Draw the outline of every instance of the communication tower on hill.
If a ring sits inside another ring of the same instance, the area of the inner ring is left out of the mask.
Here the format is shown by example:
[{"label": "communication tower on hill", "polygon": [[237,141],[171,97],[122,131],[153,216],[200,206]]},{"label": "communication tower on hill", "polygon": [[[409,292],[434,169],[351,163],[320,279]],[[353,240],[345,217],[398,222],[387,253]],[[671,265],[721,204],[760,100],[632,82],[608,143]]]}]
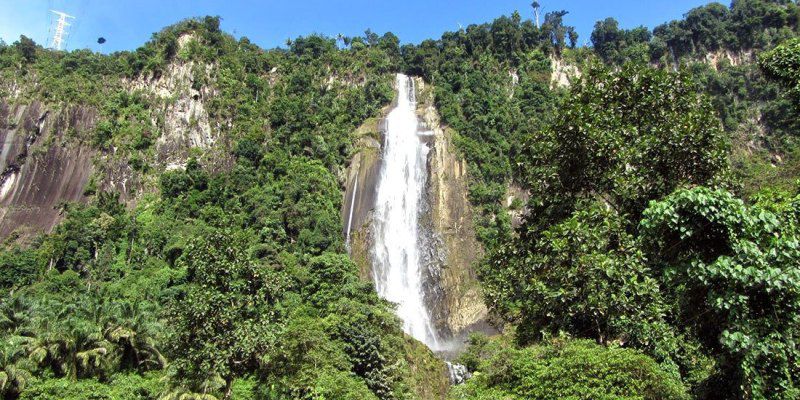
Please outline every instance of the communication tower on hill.
[{"label": "communication tower on hill", "polygon": [[64,41],[68,34],[68,28],[71,24],[66,21],[69,19],[74,19],[76,18],[63,12],[54,10],[49,10],[55,14],[59,17],[56,23],[56,27],[51,41],[50,48],[57,50],[62,50],[62,46]]}]

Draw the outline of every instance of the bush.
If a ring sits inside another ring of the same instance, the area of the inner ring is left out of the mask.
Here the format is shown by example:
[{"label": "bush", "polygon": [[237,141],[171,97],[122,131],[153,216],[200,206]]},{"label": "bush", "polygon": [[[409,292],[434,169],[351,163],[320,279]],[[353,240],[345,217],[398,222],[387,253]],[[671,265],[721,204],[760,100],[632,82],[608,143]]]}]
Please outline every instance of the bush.
[{"label": "bush", "polygon": [[102,383],[92,379],[74,381],[67,378],[38,380],[33,382],[20,397],[20,400],[84,400],[88,399],[95,400],[141,400],[158,399],[160,393],[163,388],[162,377],[159,373],[149,373],[144,375],[130,374],[115,375],[110,383]]},{"label": "bush", "polygon": [[6,252],[0,252],[0,282],[0,290],[7,289],[11,289],[32,283],[36,277],[39,270],[35,252],[30,250],[23,250],[16,248]]},{"label": "bush", "polygon": [[676,377],[668,374],[652,359],[634,350],[621,348],[607,348],[586,340],[557,339],[544,344],[523,348],[516,348],[500,339],[489,340],[472,338],[473,346],[467,351],[467,359],[481,353],[485,358],[473,372],[474,376],[466,384],[455,388],[449,395],[452,400],[506,399],[510,400],[535,399],[614,400],[631,399],[688,399],[684,388]]}]

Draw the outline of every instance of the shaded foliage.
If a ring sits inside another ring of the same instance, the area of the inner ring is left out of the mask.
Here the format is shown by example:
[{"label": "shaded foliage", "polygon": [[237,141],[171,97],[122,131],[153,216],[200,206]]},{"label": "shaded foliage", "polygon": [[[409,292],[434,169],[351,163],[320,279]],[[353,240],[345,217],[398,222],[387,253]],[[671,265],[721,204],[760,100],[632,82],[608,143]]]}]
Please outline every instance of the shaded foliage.
[{"label": "shaded foliage", "polygon": [[572,399],[688,399],[683,387],[677,378],[664,372],[654,360],[633,350],[600,346],[587,340],[554,339],[535,346],[518,348],[502,339],[487,340],[479,336],[470,338],[470,346],[460,359],[472,365],[476,375],[464,385],[455,388],[450,395],[450,399]]},{"label": "shaded foliage", "polygon": [[518,324],[516,341],[527,344],[563,332],[602,343],[637,348],[655,358],[665,370],[680,376],[696,398],[792,398],[796,396],[796,298],[798,256],[797,194],[759,197],[759,203],[749,207],[722,188],[728,183],[724,136],[710,103],[684,75],[625,65],[618,73],[594,67],[573,87],[560,115],[548,129],[529,140],[527,149],[531,162],[521,171],[531,192],[528,216],[514,238],[496,250],[479,270],[490,307]]}]

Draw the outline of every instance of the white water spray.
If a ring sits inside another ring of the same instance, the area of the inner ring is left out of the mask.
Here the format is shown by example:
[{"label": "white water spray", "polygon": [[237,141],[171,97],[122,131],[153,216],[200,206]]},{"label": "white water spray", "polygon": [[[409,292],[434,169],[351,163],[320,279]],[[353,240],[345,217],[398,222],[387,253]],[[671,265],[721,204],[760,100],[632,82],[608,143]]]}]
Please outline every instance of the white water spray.
[{"label": "white water spray", "polygon": [[420,251],[419,217],[427,178],[427,165],[428,147],[419,138],[431,133],[419,130],[419,122],[416,115],[416,99],[413,79],[398,73],[396,80],[398,95],[397,106],[386,116],[386,125],[383,158],[377,190],[374,225],[375,240],[373,250],[373,274],[377,291],[383,298],[398,304],[397,313],[402,320],[404,331],[436,351],[439,346],[437,333],[431,322],[430,314],[424,299],[423,275]]},{"label": "white water spray", "polygon": [[358,175],[355,176],[355,182],[351,199],[351,204],[349,212],[346,235],[346,243],[349,247],[350,243],[350,238],[352,225],[352,221],[356,195],[358,188]]}]

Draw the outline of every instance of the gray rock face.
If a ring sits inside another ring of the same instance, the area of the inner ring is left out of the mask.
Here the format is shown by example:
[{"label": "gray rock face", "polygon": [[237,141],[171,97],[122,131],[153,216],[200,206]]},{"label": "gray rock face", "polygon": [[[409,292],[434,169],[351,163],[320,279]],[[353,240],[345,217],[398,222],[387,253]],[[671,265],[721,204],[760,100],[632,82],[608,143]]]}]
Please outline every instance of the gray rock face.
[{"label": "gray rock face", "polygon": [[[162,104],[163,126],[156,144],[157,162],[162,165],[183,165],[188,158],[190,148],[211,149],[217,140],[217,135],[211,125],[204,101],[214,95],[211,86],[204,85],[197,90],[193,84],[195,70],[205,76],[209,76],[214,68],[212,65],[203,65],[191,62],[175,62],[161,74],[156,77],[148,76],[141,76],[127,83],[131,91],[140,91],[156,98]],[[179,40],[182,46],[192,40],[191,35],[183,35]]]},{"label": "gray rock face", "polygon": [[60,219],[60,203],[82,201],[84,187],[92,173],[93,150],[87,146],[68,140],[67,135],[79,135],[93,128],[96,121],[96,114],[93,110],[82,107],[69,107],[53,112],[36,101],[28,105],[12,105],[0,101],[0,184],[0,239],[13,235],[22,241],[40,232],[49,232]]},{"label": "gray rock face", "polygon": [[485,306],[473,265],[482,257],[482,247],[475,236],[472,207],[468,200],[467,164],[458,154],[452,141],[454,132],[441,124],[439,115],[433,104],[431,92],[420,79],[417,84],[421,93],[418,97],[418,113],[422,122],[433,131],[430,156],[428,161],[429,175],[429,182],[427,190],[427,201],[430,206],[430,222],[431,229],[440,245],[439,256],[433,257],[438,265],[440,285],[443,291],[441,301],[436,308],[437,324],[451,334],[454,349],[458,349],[469,332],[476,330],[493,330],[486,322],[488,311]]},{"label": "gray rock face", "polygon": [[[145,187],[140,174],[133,170],[126,156],[120,156],[116,148],[99,151],[87,144],[99,119],[97,110],[90,107],[67,105],[46,105],[35,101],[26,103],[20,93],[25,91],[14,82],[2,82],[0,86],[0,241],[12,237],[22,243],[37,234],[50,232],[62,217],[60,205],[66,202],[81,202],[86,200],[83,194],[87,183],[93,176],[96,180],[97,190],[119,192],[121,200],[131,205],[143,191],[156,189]],[[210,154],[222,146],[217,143],[219,127],[212,128],[204,103],[215,94],[210,84],[195,90],[193,83],[196,75],[210,76],[214,66],[176,61],[165,69],[158,77],[142,76],[125,82],[125,89],[132,93],[137,92],[151,97],[160,108],[157,113],[164,118],[162,122],[151,121],[158,138],[155,144],[155,158],[143,161],[152,164],[156,171],[179,168],[186,164],[191,148],[199,148]],[[178,39],[181,47],[193,40],[190,34]]]},{"label": "gray rock face", "polygon": [[457,385],[462,384],[468,380],[471,376],[471,374],[468,370],[466,366],[459,364],[455,364],[448,362],[445,364],[447,365],[449,378],[451,385]]}]

